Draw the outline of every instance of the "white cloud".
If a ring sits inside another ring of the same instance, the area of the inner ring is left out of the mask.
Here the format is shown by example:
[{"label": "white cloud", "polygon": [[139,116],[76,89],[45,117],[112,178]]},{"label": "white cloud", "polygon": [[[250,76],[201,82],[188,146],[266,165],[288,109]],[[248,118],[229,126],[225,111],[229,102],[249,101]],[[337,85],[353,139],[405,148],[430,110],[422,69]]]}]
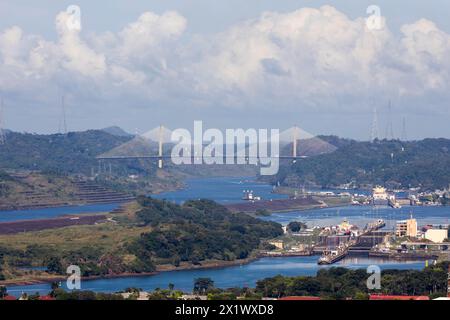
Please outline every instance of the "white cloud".
[{"label": "white cloud", "polygon": [[[123,100],[150,101],[160,106],[171,105],[193,105],[209,107],[251,107],[292,108],[296,106],[312,107],[329,111],[353,111],[355,101],[365,101],[376,96],[384,99],[402,97],[425,101],[431,95],[443,96],[448,102],[450,89],[450,35],[439,29],[433,22],[423,19],[402,27],[400,36],[395,36],[387,27],[378,31],[367,30],[364,16],[353,20],[331,6],[325,6],[318,9],[304,8],[288,13],[266,12],[257,18],[243,22],[215,35],[186,35],[187,20],[177,12],[167,12],[160,15],[148,11],[117,33],[87,34],[67,29],[68,14],[63,12],[56,16],[57,41],[49,41],[38,35],[25,35],[19,26],[0,31],[0,84],[3,91],[27,95],[29,99],[39,99],[45,102],[45,93],[59,87],[85,99],[102,100],[119,104]],[[440,108],[447,111],[446,103]]]},{"label": "white cloud", "polygon": [[59,40],[57,44],[59,51],[59,56],[55,57],[61,62],[61,67],[70,71],[81,74],[82,76],[91,77],[97,77],[103,75],[106,71],[105,55],[101,53],[97,53],[87,45],[80,39],[79,30],[67,27],[70,16],[67,12],[61,12],[56,18],[56,28],[59,36]]}]

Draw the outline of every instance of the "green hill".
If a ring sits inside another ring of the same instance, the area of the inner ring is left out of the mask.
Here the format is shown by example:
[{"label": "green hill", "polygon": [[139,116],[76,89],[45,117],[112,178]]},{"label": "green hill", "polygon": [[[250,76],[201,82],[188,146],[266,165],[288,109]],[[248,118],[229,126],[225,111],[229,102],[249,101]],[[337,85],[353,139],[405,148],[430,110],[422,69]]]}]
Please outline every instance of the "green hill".
[{"label": "green hill", "polygon": [[13,235],[4,235],[0,237],[0,257],[4,258],[0,263],[0,269],[9,281],[25,275],[31,281],[38,274],[44,277],[48,276],[45,272],[38,272],[31,275],[19,270],[20,265],[46,265],[52,276],[64,275],[67,266],[73,264],[79,265],[84,276],[98,276],[128,273],[153,272],[159,267],[188,267],[234,261],[251,257],[264,241],[281,235],[283,231],[280,224],[261,220],[244,214],[232,213],[223,206],[212,201],[207,200],[189,201],[181,205],[140,196],[136,202],[126,207],[124,211],[109,216],[116,222],[107,221],[91,226],[76,226],[37,232],[26,232]]},{"label": "green hill", "polygon": [[143,208],[135,214],[140,223],[152,226],[152,232],[142,234],[140,238],[129,246],[129,250],[137,255],[152,256],[156,261],[171,262],[189,261],[196,265],[200,261],[212,259],[231,261],[237,259],[246,259],[251,252],[259,246],[262,238],[273,238],[282,234],[281,226],[277,223],[267,222],[239,213],[232,213],[223,206],[209,200],[188,201],[181,206],[164,201],[142,197],[137,200]]},{"label": "green hill", "polygon": [[95,168],[98,164],[96,156],[113,148],[129,140],[131,138],[113,135],[100,130],[90,130],[82,132],[72,132],[65,135],[60,134],[44,135],[10,132],[4,145],[0,145],[0,168],[5,169],[38,170],[72,174],[77,173],[90,174],[91,168]]},{"label": "green hill", "polygon": [[352,182],[356,185],[375,184],[397,187],[421,187],[425,189],[447,188],[450,182],[450,139],[427,139],[419,141],[406,142],[381,140],[373,143],[369,142],[348,141],[340,144],[339,148],[332,153],[324,154],[300,160],[293,164],[284,163],[281,167],[278,175],[271,178],[272,182],[279,182],[286,185],[315,185],[325,187],[333,187]]}]

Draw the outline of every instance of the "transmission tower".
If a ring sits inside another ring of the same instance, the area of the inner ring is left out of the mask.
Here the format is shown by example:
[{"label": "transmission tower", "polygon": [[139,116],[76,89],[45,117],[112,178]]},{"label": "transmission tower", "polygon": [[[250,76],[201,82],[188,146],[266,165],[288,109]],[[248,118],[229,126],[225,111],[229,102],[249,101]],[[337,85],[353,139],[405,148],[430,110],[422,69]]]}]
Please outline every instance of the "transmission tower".
[{"label": "transmission tower", "polygon": [[407,141],[407,136],[406,123],[406,119],[407,118],[403,117],[402,126],[402,133],[401,137],[402,141]]},{"label": "transmission tower", "polygon": [[60,124],[59,129],[58,131],[63,134],[67,134],[66,114],[65,102],[65,98],[64,95],[62,95],[61,100],[61,113],[62,119],[60,119]]},{"label": "transmission tower", "polygon": [[392,106],[391,101],[389,101],[388,112],[388,121],[386,129],[386,139],[389,140],[394,140],[394,133],[392,119]]},{"label": "transmission tower", "polygon": [[371,133],[371,141],[373,142],[377,139],[379,138],[378,129],[378,116],[377,109],[378,108],[374,107],[373,112],[373,119]]},{"label": "transmission tower", "polygon": [[6,136],[3,128],[4,122],[3,115],[4,105],[3,98],[1,98],[0,101],[0,145],[1,145],[5,144],[6,140]]}]

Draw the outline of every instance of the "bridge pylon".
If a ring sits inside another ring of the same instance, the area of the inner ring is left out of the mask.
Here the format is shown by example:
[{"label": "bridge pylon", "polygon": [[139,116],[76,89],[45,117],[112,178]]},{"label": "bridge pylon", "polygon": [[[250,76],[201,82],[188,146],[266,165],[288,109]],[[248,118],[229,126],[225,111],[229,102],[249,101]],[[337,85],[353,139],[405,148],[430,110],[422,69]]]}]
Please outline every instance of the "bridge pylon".
[{"label": "bridge pylon", "polygon": [[158,138],[159,148],[158,157],[159,155],[158,164],[158,168],[161,169],[163,168],[163,158],[162,160],[163,152],[163,131],[164,127],[161,125],[160,124]]}]

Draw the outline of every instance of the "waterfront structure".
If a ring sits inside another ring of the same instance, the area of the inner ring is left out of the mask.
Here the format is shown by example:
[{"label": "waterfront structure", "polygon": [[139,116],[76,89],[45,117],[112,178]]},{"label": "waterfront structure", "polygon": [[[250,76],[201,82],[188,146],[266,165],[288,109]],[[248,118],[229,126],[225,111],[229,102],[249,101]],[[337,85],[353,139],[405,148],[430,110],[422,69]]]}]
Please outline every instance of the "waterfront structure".
[{"label": "waterfront structure", "polygon": [[273,240],[268,243],[274,246],[278,249],[283,250],[284,248],[284,244],[282,240]]},{"label": "waterfront structure", "polygon": [[242,199],[244,200],[251,201],[257,201],[261,200],[261,197],[253,195],[253,191],[248,190],[244,190],[243,192],[244,194]]},{"label": "waterfront structure", "polygon": [[448,238],[448,230],[446,229],[428,229],[425,233],[425,239],[429,240],[435,243],[440,243],[444,242],[444,240]]},{"label": "waterfront structure", "polygon": [[344,221],[340,223],[337,227],[337,234],[339,235],[343,235],[350,234],[351,230],[354,227],[347,221],[349,220],[344,220]]},{"label": "waterfront structure", "polygon": [[397,222],[396,227],[396,236],[399,237],[417,237],[417,220],[412,218],[406,220],[400,221]]}]

